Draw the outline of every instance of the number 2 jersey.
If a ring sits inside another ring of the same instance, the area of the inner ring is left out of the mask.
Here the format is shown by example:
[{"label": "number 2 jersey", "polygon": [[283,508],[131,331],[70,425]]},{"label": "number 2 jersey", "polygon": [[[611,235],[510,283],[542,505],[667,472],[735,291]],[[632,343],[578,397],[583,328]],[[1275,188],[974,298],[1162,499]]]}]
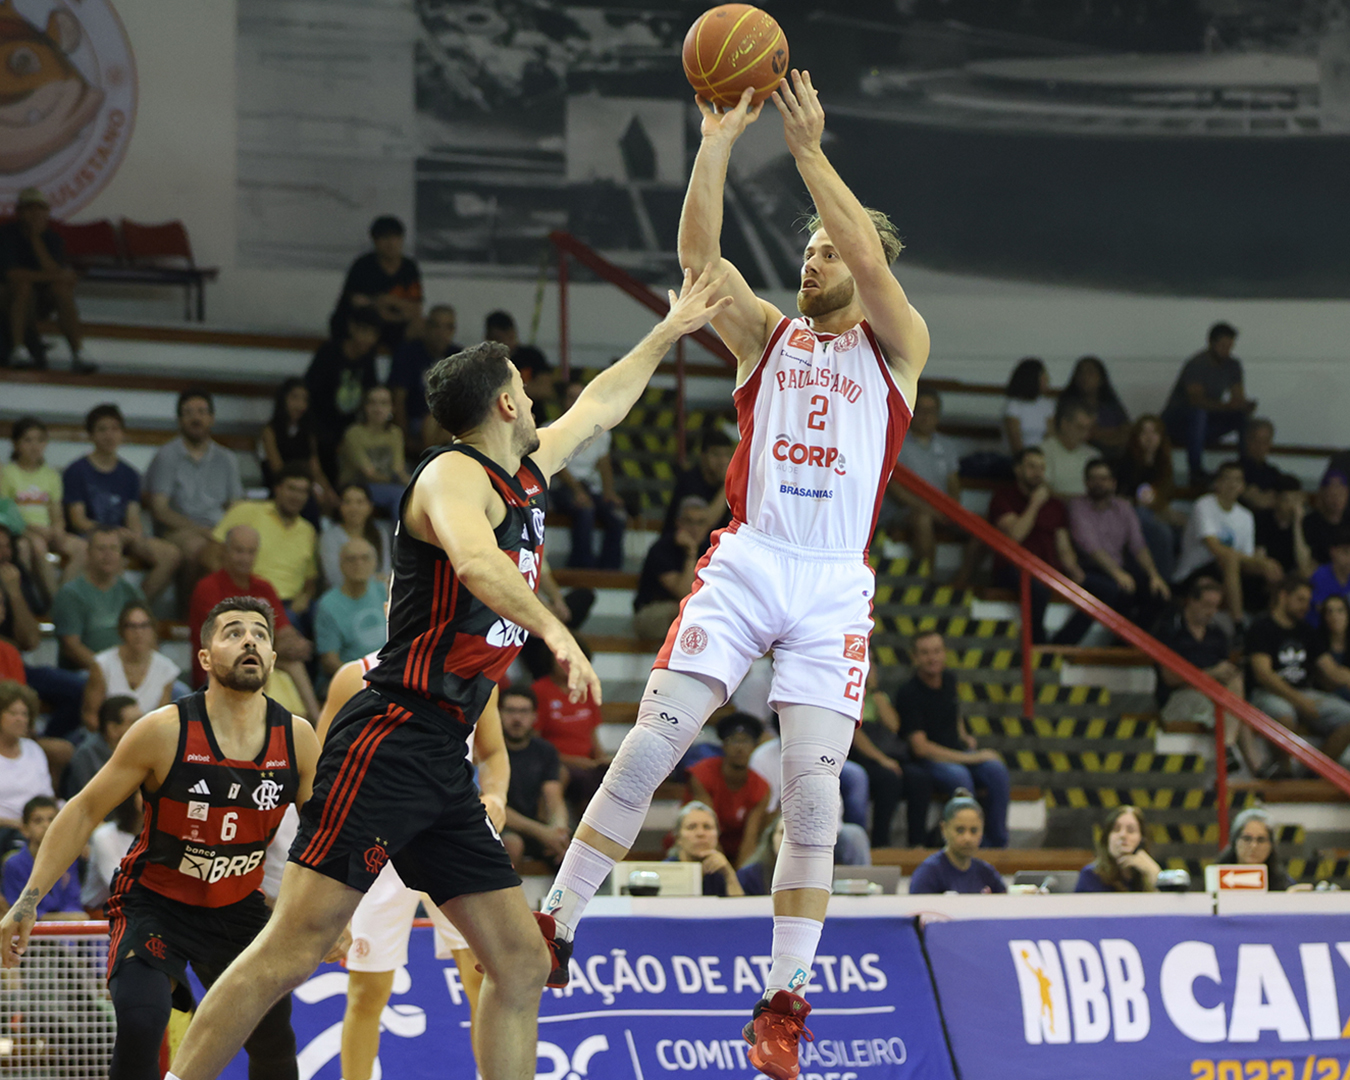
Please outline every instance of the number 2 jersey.
[{"label": "number 2 jersey", "polygon": [[881,503],[913,412],[896,385],[875,335],[865,320],[839,335],[819,333],[801,317],[779,321],[755,369],[733,395],[741,437],[728,471],[726,493],[734,519],[781,541],[802,548],[865,552],[875,529]]},{"label": "number 2 jersey", "polygon": [[205,708],[205,690],[177,700],[181,728],[175,762],[157,791],[145,794],[144,826],[114,876],[109,904],[110,913],[134,883],[189,905],[216,909],[242,900],[261,887],[265,854],[288,806],[296,800],[301,778],[296,764],[291,712],[271,699],[265,697],[267,728],[261,751],[253,760],[228,760],[221,752]]}]

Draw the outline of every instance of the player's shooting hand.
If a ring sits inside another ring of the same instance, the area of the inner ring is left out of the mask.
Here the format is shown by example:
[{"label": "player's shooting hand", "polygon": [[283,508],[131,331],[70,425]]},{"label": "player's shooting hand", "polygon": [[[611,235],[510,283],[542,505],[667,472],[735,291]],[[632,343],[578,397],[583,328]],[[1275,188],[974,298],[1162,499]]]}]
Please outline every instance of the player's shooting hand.
[{"label": "player's shooting hand", "polygon": [[337,963],[345,958],[351,946],[353,938],[349,923],[343,929],[337,940],[324,957],[324,963]]},{"label": "player's shooting hand", "polygon": [[575,705],[592,699],[598,707],[602,702],[602,693],[599,679],[587,658],[571,634],[562,625],[545,637],[545,642],[555,658],[567,673],[568,700]]},{"label": "player's shooting hand", "polygon": [[758,119],[762,109],[762,103],[751,108],[750,103],[754,93],[752,88],[748,87],[743,92],[740,100],[733,108],[720,110],[706,99],[696,96],[695,101],[702,115],[701,133],[705,140],[723,139],[730,145],[740,136],[747,126]]},{"label": "player's shooting hand", "polygon": [[785,137],[790,151],[794,157],[819,150],[824,127],[824,113],[818,99],[818,93],[812,85],[809,73],[792,69],[791,81],[784,79],[777,90],[772,94],[772,99],[783,118]]},{"label": "player's shooting hand", "polygon": [[685,269],[681,289],[678,295],[672,290],[667,290],[670,309],[661,323],[678,338],[697,330],[733,304],[733,298],[729,295],[719,295],[727,277],[727,272],[716,273],[712,263],[696,276],[689,269]]}]

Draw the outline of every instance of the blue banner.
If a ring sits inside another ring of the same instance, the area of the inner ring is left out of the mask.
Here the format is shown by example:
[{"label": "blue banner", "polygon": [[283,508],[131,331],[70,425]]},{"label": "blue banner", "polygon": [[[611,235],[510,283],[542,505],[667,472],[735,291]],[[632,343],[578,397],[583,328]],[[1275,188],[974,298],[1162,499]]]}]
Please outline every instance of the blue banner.
[{"label": "blue banner", "polygon": [[[740,1032],[761,992],[769,967],[770,920],[763,918],[685,919],[594,917],[583,922],[568,990],[543,992],[536,1080],[649,1080],[678,1073],[749,1080],[760,1075],[750,1066]],[[842,918],[827,921],[807,997],[814,1009],[807,1022],[816,1041],[801,1043],[801,1080],[955,1080],[915,925],[908,919]],[[434,960],[431,930],[414,929],[409,964],[396,978],[395,990],[383,1017],[379,1067],[383,1076],[405,1080],[473,1080],[468,1008],[454,962]],[[347,976],[341,968],[325,967],[295,992],[294,1016],[302,1080],[340,1080],[338,1055]],[[245,1080],[248,1071],[242,1053],[223,1075],[228,1080]]]},{"label": "blue banner", "polygon": [[1350,916],[1259,916],[1233,917],[1078,918],[1049,920],[955,921],[928,925],[925,940],[956,1062],[963,1080],[1030,1080],[1074,1076],[1106,1080],[1340,1080],[1350,1073]]}]

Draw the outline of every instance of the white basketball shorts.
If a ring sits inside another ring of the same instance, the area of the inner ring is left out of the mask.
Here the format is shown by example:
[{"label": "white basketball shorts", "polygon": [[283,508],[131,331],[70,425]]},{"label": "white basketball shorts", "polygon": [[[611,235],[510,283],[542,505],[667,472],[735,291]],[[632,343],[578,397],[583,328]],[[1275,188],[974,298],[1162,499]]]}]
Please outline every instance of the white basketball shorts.
[{"label": "white basketball shorts", "polygon": [[872,626],[871,612],[876,580],[862,553],[802,548],[782,542],[744,524],[737,522],[715,534],[712,545],[699,564],[692,589],[671,627],[654,667],[719,679],[728,694],[737,687],[754,661],[772,650],[774,670],[768,703],[776,710],[784,705],[816,705],[859,719],[869,662],[867,645]]},{"label": "white basketball shorts", "polygon": [[409,939],[418,903],[424,899],[435,930],[435,955],[437,959],[450,959],[454,950],[468,949],[467,944],[449,919],[422,894],[406,887],[391,863],[386,863],[376,880],[360,902],[351,920],[352,943],[347,953],[346,966],[351,971],[374,972],[393,971],[407,964]]}]

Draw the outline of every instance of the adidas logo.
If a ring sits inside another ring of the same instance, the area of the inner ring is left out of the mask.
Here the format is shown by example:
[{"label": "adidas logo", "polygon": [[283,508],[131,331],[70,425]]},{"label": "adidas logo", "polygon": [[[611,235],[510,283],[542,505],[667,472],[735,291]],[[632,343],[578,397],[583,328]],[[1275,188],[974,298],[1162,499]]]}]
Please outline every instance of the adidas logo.
[{"label": "adidas logo", "polygon": [[191,794],[203,795],[210,796],[210,790],[205,780],[201,779],[189,789]]}]

